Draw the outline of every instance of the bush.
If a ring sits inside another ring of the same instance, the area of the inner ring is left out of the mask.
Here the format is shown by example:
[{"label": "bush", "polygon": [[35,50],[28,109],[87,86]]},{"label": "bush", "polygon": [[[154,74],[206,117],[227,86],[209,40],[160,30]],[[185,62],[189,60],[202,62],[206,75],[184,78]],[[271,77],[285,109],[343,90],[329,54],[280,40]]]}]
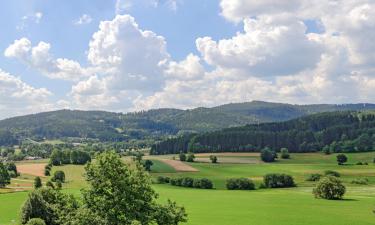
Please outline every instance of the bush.
[{"label": "bush", "polygon": [[342,198],[346,191],[345,187],[340,180],[336,177],[330,176],[328,176],[319,181],[319,182],[316,187],[316,188],[313,189],[313,193],[316,198],[321,198],[325,199],[334,200],[342,199]]},{"label": "bush", "polygon": [[210,154],[210,159],[212,163],[217,163],[217,156],[211,155]]},{"label": "bush", "polygon": [[273,151],[268,148],[266,148],[261,151],[261,160],[265,162],[274,162],[277,157],[277,156],[276,152]]},{"label": "bush", "polygon": [[46,223],[44,222],[45,221],[39,218],[33,218],[29,220],[26,225],[46,225]]},{"label": "bush", "polygon": [[341,177],[339,176],[341,176],[340,173],[339,173],[336,171],[330,170],[326,170],[325,172],[324,170],[324,174],[327,176]]},{"label": "bush", "polygon": [[348,159],[346,155],[344,154],[339,154],[335,157],[337,158],[338,165],[342,165],[346,162],[347,162]]},{"label": "bush", "polygon": [[228,190],[253,190],[255,189],[255,185],[252,180],[251,180],[247,178],[231,178],[226,181],[226,186]]},{"label": "bush", "polygon": [[[204,189],[211,189],[213,188],[213,184],[212,181],[206,178],[201,178],[203,179],[195,179],[194,182],[194,187]],[[200,184],[199,186],[196,184]]]},{"label": "bush", "polygon": [[185,177],[183,178],[182,179],[181,186],[186,187],[193,187],[194,180],[192,180],[194,179],[189,177]]},{"label": "bush", "polygon": [[264,184],[269,188],[281,188],[292,187],[296,186],[294,182],[294,180],[292,176],[284,174],[268,174],[264,176]]},{"label": "bush", "polygon": [[368,185],[369,180],[366,178],[357,178],[351,181],[352,184],[364,185]]},{"label": "bush", "polygon": [[363,163],[361,162],[357,162],[356,165],[363,165]]},{"label": "bush", "polygon": [[58,180],[62,182],[63,184],[65,181],[65,173],[62,171],[56,171],[54,174],[53,178],[51,179],[54,183],[55,182]]},{"label": "bush", "polygon": [[170,178],[169,177],[159,176],[157,178],[157,183],[161,184],[168,183],[170,182]]},{"label": "bush", "polygon": [[182,182],[182,178],[171,178],[170,180],[170,184],[176,186],[181,186]]},{"label": "bush", "polygon": [[306,179],[306,181],[319,181],[322,176],[321,174],[310,174]]},{"label": "bush", "polygon": [[290,156],[289,152],[287,148],[281,148],[280,152],[281,154],[281,158],[284,159],[289,159],[290,157]]},{"label": "bush", "polygon": [[189,153],[187,156],[187,157],[186,161],[189,162],[194,162],[195,156],[193,153]]},{"label": "bush", "polygon": [[180,152],[179,157],[180,161],[186,161],[186,155],[182,152]]},{"label": "bush", "polygon": [[146,160],[143,165],[146,171],[151,171],[151,166],[152,168],[153,162],[150,160]]}]

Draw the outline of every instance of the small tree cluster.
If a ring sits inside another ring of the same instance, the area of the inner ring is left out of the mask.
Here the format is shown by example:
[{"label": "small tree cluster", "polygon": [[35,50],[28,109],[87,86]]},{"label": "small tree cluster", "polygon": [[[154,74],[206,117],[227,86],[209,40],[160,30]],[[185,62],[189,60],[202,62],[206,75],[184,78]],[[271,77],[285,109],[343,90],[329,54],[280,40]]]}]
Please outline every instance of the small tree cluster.
[{"label": "small tree cluster", "polygon": [[261,151],[261,155],[260,156],[262,161],[267,162],[274,162],[277,157],[277,154],[274,150],[273,152],[270,148],[266,148]]},{"label": "small tree cluster", "polygon": [[340,180],[336,177],[330,176],[328,176],[320,180],[316,187],[316,188],[313,189],[313,193],[316,198],[321,198],[331,200],[335,200],[342,199],[342,198],[346,191],[345,187]]},{"label": "small tree cluster", "polygon": [[339,176],[341,176],[339,172],[331,170],[326,170],[325,172],[324,170],[324,174],[327,176],[341,177]]},{"label": "small tree cluster", "polygon": [[169,183],[174,186],[178,186],[194,188],[207,189],[211,189],[213,188],[213,184],[211,180],[204,178],[199,179],[187,177],[181,177],[179,178],[170,178],[170,179]]},{"label": "small tree cluster", "polygon": [[195,155],[192,153],[188,153],[187,156],[186,161],[189,162],[194,162],[195,158]]},{"label": "small tree cluster", "polygon": [[68,164],[72,164],[83,165],[91,161],[91,157],[89,153],[85,151],[79,150],[60,150],[54,149],[56,150],[53,150],[50,156],[50,163],[55,166],[59,165]]},{"label": "small tree cluster", "polygon": [[64,183],[65,181],[65,173],[62,171],[55,171],[55,172],[51,180],[54,182],[59,182]]},{"label": "small tree cluster", "polygon": [[211,156],[209,158],[212,163],[217,163],[218,161],[218,160],[217,156],[213,155],[209,155]]},{"label": "small tree cluster", "polygon": [[226,181],[226,188],[229,190],[253,190],[255,189],[255,185],[253,181],[247,178],[231,178]]},{"label": "small tree cluster", "polygon": [[263,181],[265,186],[269,188],[281,188],[292,187],[296,186],[294,182],[294,180],[292,176],[284,174],[268,174],[264,176]]},{"label": "small tree cluster", "polygon": [[170,178],[168,177],[162,176],[158,176],[157,179],[157,183],[161,184],[170,183]]}]

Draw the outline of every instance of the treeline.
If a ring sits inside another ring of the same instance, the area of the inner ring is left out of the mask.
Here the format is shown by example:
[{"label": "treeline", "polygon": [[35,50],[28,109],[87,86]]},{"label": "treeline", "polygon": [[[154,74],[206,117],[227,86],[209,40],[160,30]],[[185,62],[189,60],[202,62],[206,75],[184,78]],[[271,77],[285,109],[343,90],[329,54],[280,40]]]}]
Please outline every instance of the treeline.
[{"label": "treeline", "polygon": [[50,163],[53,165],[74,164],[82,165],[87,163],[87,162],[91,161],[91,158],[90,154],[84,151],[80,150],[63,150],[65,151],[58,150],[54,150],[51,154],[50,159]]},{"label": "treeline", "polygon": [[257,152],[266,147],[278,152],[281,148],[286,148],[291,152],[312,152],[321,150],[328,147],[331,152],[346,152],[369,151],[374,149],[375,141],[375,115],[370,113],[352,112],[331,112],[329,113],[320,113],[284,122],[278,122],[248,125],[247,126],[230,128],[219,131],[180,137],[171,139],[154,144],[151,149],[151,154],[166,154],[184,152],[192,152],[196,153],[203,152]]}]

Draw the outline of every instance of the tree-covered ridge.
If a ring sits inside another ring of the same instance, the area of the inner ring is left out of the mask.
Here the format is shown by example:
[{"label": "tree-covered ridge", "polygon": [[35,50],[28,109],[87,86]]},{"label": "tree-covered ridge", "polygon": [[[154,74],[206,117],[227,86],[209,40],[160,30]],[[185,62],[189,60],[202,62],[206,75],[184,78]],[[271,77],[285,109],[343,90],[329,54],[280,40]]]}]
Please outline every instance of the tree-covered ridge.
[{"label": "tree-covered ridge", "polygon": [[18,144],[20,140],[30,138],[34,140],[68,138],[66,137],[96,139],[102,141],[126,141],[134,139],[159,139],[167,136],[186,133],[195,133],[212,131],[230,127],[243,126],[247,124],[255,124],[267,122],[283,121],[322,111],[363,110],[375,109],[375,104],[356,104],[334,105],[294,105],[288,104],[253,101],[254,102],[228,104],[211,108],[198,108],[189,110],[169,109],[157,109],[132,113],[116,113],[101,111],[61,110],[11,118],[0,121],[0,146],[5,145],[13,145]]},{"label": "tree-covered ridge", "polygon": [[151,154],[165,154],[191,151],[192,152],[223,152],[227,151],[240,152],[248,152],[259,151],[266,147],[278,151],[282,148],[288,148],[290,152],[312,152],[322,150],[334,152],[345,152],[366,151],[373,150],[375,146],[375,114],[359,112],[348,111],[346,112],[329,112],[316,114],[288,121],[257,124],[248,125],[240,127],[228,128],[223,130],[194,135],[184,136],[159,142],[152,146]]}]

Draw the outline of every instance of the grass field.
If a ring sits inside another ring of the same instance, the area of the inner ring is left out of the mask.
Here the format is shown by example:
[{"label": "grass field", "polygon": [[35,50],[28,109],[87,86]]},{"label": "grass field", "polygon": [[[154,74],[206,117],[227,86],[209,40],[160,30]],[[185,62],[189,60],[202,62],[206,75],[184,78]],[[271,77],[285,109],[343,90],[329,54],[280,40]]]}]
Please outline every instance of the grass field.
[{"label": "grass field", "polygon": [[[371,162],[375,156],[375,152],[367,153],[347,154],[349,159],[348,165],[338,166],[335,160],[335,155],[311,154],[293,154],[291,159],[269,164],[259,162],[255,164],[221,163],[216,164],[204,163],[189,163],[200,172],[176,172],[173,168],[156,159],[152,159],[154,163],[152,177],[162,175],[175,176],[206,177],[213,180],[216,190],[202,190],[154,184],[154,188],[160,195],[160,201],[164,201],[168,198],[178,202],[178,204],[185,206],[189,216],[188,225],[246,225],[250,224],[263,225],[343,225],[360,225],[375,224],[375,215],[372,211],[375,207],[375,165]],[[344,201],[332,201],[315,199],[311,192],[315,183],[305,181],[305,177],[311,173],[322,173],[327,169],[339,171],[348,190]],[[273,172],[291,174],[296,180],[298,187],[287,189],[264,189],[252,191],[231,191],[225,190],[225,180],[232,177],[247,177],[253,179],[259,184],[264,174]],[[8,225],[17,220],[20,207],[27,196],[27,191],[14,193],[0,194],[0,224]],[[64,191],[78,195],[80,189],[85,187],[85,182],[83,178],[84,170],[83,166],[66,165],[66,166],[53,167],[53,171],[62,170],[66,173],[67,183],[63,185]],[[369,185],[350,185],[351,180],[359,177],[365,177],[369,179]],[[247,156],[241,155],[221,155],[218,159],[226,157],[236,158],[257,157],[252,155]],[[358,161],[370,163],[368,165],[354,165]],[[31,180],[33,178],[25,175],[24,180]]]}]

